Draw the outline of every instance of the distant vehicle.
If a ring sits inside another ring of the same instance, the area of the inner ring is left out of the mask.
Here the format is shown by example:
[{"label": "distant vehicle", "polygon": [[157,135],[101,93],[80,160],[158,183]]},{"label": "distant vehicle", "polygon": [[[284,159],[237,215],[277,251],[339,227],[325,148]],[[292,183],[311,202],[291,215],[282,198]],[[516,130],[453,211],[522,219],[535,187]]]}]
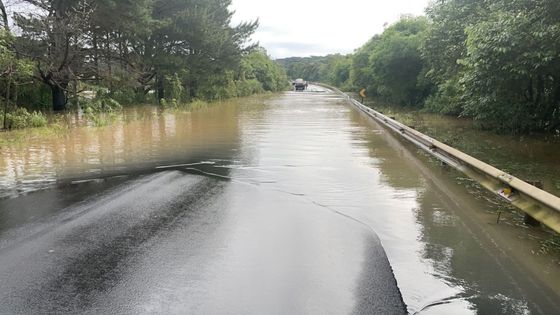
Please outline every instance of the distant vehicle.
[{"label": "distant vehicle", "polygon": [[297,91],[303,91],[307,89],[308,85],[308,83],[302,79],[300,78],[298,79],[296,79],[293,83],[294,89]]}]

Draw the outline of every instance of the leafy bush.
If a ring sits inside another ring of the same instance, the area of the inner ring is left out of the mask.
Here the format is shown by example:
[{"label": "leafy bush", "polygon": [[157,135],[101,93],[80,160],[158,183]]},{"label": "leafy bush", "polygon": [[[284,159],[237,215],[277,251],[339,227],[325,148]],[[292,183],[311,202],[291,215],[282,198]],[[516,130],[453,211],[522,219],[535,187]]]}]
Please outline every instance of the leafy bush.
[{"label": "leafy bush", "polygon": [[168,92],[169,98],[167,99],[172,100],[180,101],[183,99],[184,89],[181,79],[177,73],[175,73],[171,76],[166,76],[165,81],[166,85],[166,89]]},{"label": "leafy bush", "polygon": [[139,97],[136,92],[132,89],[124,89],[120,90],[114,91],[111,98],[121,104],[130,105],[141,101]]},{"label": "leafy bush", "polygon": [[245,80],[235,81],[236,85],[237,93],[238,96],[247,96],[264,92],[263,86],[262,85],[258,80],[254,79],[249,79],[251,80]]},{"label": "leafy bush", "polygon": [[30,115],[29,119],[28,120],[28,126],[30,127],[37,128],[46,126],[48,122],[46,117],[43,113],[35,111],[33,111]]},{"label": "leafy bush", "polygon": [[[18,108],[13,111],[8,113],[6,116],[6,121],[8,129],[12,129],[35,128],[42,127],[46,126],[48,122],[47,117],[43,113],[35,111],[31,112],[31,113],[24,108]],[[4,118],[3,115],[0,117],[3,121]]]},{"label": "leafy bush", "polygon": [[84,111],[87,113],[108,113],[122,110],[122,105],[117,101],[109,96],[107,92],[103,90],[99,90],[95,99],[90,101],[86,101],[82,106]]},{"label": "leafy bush", "polygon": [[464,95],[463,88],[457,80],[448,80],[437,87],[437,91],[426,99],[423,110],[427,112],[458,116],[463,113],[463,101],[461,96]]}]

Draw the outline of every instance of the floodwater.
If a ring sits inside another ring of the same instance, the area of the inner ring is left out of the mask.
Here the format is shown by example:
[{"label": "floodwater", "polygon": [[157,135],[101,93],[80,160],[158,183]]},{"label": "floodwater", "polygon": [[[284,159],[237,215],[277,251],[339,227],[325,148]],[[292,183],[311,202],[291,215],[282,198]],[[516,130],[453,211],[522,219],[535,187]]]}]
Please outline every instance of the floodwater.
[{"label": "floodwater", "polygon": [[[4,198],[0,203],[0,279],[4,281],[0,296],[34,305],[48,300],[54,303],[43,311],[136,312],[180,312],[183,304],[200,313],[385,313],[371,300],[366,308],[359,302],[380,294],[371,288],[387,286],[387,300],[391,300],[390,282],[375,282],[375,268],[388,271],[371,257],[378,236],[409,314],[560,314],[560,253],[554,248],[542,248],[551,235],[541,229],[522,227],[519,215],[507,211],[496,221],[501,205],[453,170],[446,169],[374,122],[330,92],[314,88],[312,91],[241,99],[190,113],[161,112],[151,107],[128,109],[120,121],[103,128],[80,127],[58,135],[32,134],[23,141],[5,141],[0,159],[1,191]],[[51,249],[59,238],[72,246],[59,257],[27,260],[25,275],[19,278],[7,267],[29,254],[17,244],[38,250],[27,241],[37,239]],[[185,216],[178,210],[162,212],[158,222],[153,218],[167,198],[190,206],[196,212]],[[122,226],[151,234],[142,237],[114,236]],[[47,277],[39,272],[41,259],[55,271]],[[111,203],[119,203],[117,219],[107,219]],[[146,220],[140,209],[143,203],[150,203]],[[34,291],[25,286],[31,282],[41,287]],[[15,291],[34,298],[15,298]],[[118,237],[119,246],[106,246]],[[23,135],[3,134],[6,139]],[[77,215],[72,205],[81,204]],[[165,224],[165,234],[156,228]],[[33,227],[32,235],[24,230]]]},{"label": "floodwater", "polygon": [[[560,197],[560,135],[544,134],[516,135],[501,134],[476,128],[470,119],[415,112],[409,112],[395,108],[387,110],[398,119],[414,127],[418,130],[430,136],[440,140],[523,180],[531,182],[540,182],[545,190]],[[375,108],[375,104],[369,104]]]}]

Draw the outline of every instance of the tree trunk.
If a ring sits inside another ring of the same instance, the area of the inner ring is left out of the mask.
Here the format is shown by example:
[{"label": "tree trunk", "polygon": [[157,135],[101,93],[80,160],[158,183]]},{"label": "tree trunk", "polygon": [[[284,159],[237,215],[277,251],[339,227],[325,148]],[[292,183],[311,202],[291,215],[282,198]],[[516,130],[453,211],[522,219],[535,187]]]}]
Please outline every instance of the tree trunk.
[{"label": "tree trunk", "polygon": [[110,35],[110,33],[107,33],[106,53],[108,72],[109,82],[108,80],[109,86],[109,90],[111,94],[113,91],[113,84],[112,71],[113,73],[112,65],[112,61],[110,45],[111,40]]},{"label": "tree trunk", "polygon": [[99,58],[98,39],[97,34],[94,29],[94,31],[92,31],[93,35],[93,41],[92,39],[93,49],[93,55],[95,71],[95,76],[96,84],[100,85],[100,77]]},{"label": "tree trunk", "polygon": [[66,108],[66,100],[65,93],[64,89],[57,85],[53,85],[52,87],[51,85],[52,96],[53,110],[56,111],[64,111]]},{"label": "tree trunk", "polygon": [[156,91],[157,89],[157,101],[159,102],[163,99],[165,98],[164,79],[163,75],[159,75],[158,73],[156,82],[157,86]]},{"label": "tree trunk", "polygon": [[81,109],[80,108],[79,98],[78,91],[78,81],[75,77],[74,79],[73,86],[73,94],[74,104],[77,110]]},{"label": "tree trunk", "polygon": [[16,82],[14,85],[14,89],[13,96],[14,100],[13,102],[16,108],[18,107],[18,102],[19,90],[18,88],[19,86]]},{"label": "tree trunk", "polygon": [[0,15],[2,19],[3,24],[3,28],[8,32],[10,32],[9,26],[9,22],[6,9],[4,4],[3,4],[2,0],[0,0]]}]

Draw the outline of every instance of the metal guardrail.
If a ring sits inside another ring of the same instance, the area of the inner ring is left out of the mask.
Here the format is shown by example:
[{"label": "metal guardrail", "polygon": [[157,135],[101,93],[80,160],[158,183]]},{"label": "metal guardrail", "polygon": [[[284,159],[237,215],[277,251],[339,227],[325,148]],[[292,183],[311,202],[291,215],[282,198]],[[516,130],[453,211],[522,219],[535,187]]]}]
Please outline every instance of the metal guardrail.
[{"label": "metal guardrail", "polygon": [[364,105],[336,88],[323,84],[313,83],[334,91],[343,96],[356,107],[378,122],[399,134],[406,139],[438,159],[460,171],[474,180],[493,193],[499,196],[527,214],[556,232],[560,234],[560,198],[511,175],[424,134]]}]

